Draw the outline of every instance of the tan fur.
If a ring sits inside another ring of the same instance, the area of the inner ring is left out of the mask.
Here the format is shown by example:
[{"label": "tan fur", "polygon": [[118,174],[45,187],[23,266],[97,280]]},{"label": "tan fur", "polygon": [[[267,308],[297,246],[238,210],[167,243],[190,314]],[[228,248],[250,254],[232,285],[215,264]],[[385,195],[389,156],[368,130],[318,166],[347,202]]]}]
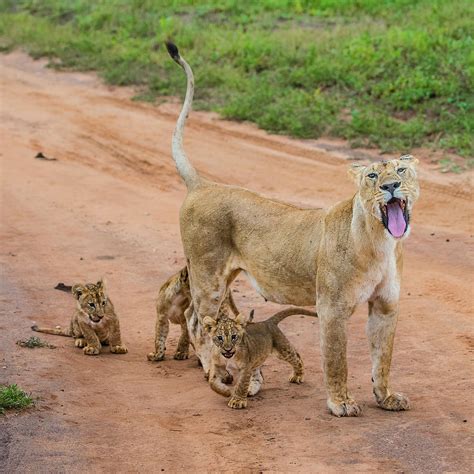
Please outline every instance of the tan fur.
[{"label": "tan fur", "polygon": [[[302,359],[278,326],[279,322],[291,315],[300,314],[317,317],[317,313],[299,308],[289,308],[278,313],[265,321],[249,324],[239,315],[235,320],[221,314],[217,320],[208,316],[204,319],[203,323],[209,332],[214,344],[212,354],[209,381],[211,388],[218,393],[229,398],[228,406],[237,409],[246,407],[252,376],[256,370],[260,368],[271,353],[275,351],[279,358],[289,363],[294,369],[288,381],[299,384],[303,382],[304,368]],[[232,359],[239,372],[238,380],[233,390],[222,383],[222,377],[226,370],[226,360]]]},{"label": "tan fur", "polygon": [[398,183],[394,196],[404,199],[408,215],[419,193],[416,171],[417,160],[408,155],[395,160],[354,167],[353,173],[358,189],[353,197],[325,210],[304,209],[265,198],[245,189],[213,183],[199,177],[189,163],[182,148],[182,130],[192,102],[193,82],[189,80],[189,65],[169,46],[173,59],[184,68],[188,78],[188,90],[173,141],[173,157],[189,190],[180,212],[181,236],[191,278],[191,290],[196,318],[201,321],[206,315],[216,319],[228,286],[239,272],[243,271],[260,294],[268,300],[283,304],[316,305],[321,324],[320,338],[329,409],[337,416],[356,416],[361,410],[347,389],[346,322],[358,304],[369,302],[369,319],[367,330],[371,350],[373,389],[379,407],[391,410],[408,409],[408,398],[391,392],[388,381],[398,308],[402,261],[402,238],[409,234],[409,225],[401,238],[394,238],[383,225],[381,206],[388,203],[389,195],[382,187]]},{"label": "tan fur", "polygon": [[[191,342],[196,351],[199,352],[199,338],[195,328],[191,328],[191,339],[188,331],[187,322],[185,315],[185,310],[190,306],[191,298],[187,266],[180,270],[180,271],[169,278],[160,288],[156,305],[156,310],[157,316],[155,330],[155,352],[152,352],[147,355],[148,360],[153,361],[160,361],[165,359],[166,341],[169,330],[169,323],[178,324],[181,326],[181,334],[176,351],[173,358],[179,360],[187,359],[189,355],[189,346]],[[236,316],[238,312],[236,307],[230,289],[225,304]]]},{"label": "tan fur", "polygon": [[110,298],[107,296],[104,282],[101,280],[95,284],[90,283],[85,285],[77,284],[72,287],[72,292],[77,301],[77,306],[70,323],[70,328],[63,330],[58,325],[55,329],[45,328],[41,328],[36,325],[32,326],[32,330],[45,333],[73,337],[75,340],[75,346],[83,349],[85,355],[99,355],[102,345],[109,345],[111,353],[124,354],[128,352],[127,348],[122,344],[121,339],[119,321]]}]

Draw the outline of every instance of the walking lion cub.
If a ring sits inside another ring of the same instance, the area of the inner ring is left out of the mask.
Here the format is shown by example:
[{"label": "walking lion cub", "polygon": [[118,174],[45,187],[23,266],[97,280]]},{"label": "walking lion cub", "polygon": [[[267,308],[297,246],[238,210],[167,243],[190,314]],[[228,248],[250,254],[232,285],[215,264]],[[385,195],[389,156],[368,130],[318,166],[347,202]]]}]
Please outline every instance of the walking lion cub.
[{"label": "walking lion cub", "polygon": [[[265,361],[273,351],[277,353],[277,357],[289,363],[293,368],[293,372],[289,379],[290,383],[303,383],[304,369],[303,362],[299,354],[279,328],[278,323],[289,316],[298,314],[318,317],[315,312],[299,308],[288,308],[277,313],[263,322],[250,323],[240,314],[235,319],[225,316],[221,316],[216,320],[208,316],[203,319],[204,326],[209,332],[213,342],[209,380],[211,388],[216,392],[224,396],[231,397],[228,403],[229,407],[239,409],[246,407],[252,375]],[[221,357],[228,359],[232,358],[239,372],[238,380],[233,390],[221,381],[226,372],[226,363]]]},{"label": "walking lion cub", "polygon": [[68,329],[61,329],[60,325],[55,328],[42,328],[35,325],[30,328],[34,331],[75,338],[75,346],[83,349],[85,355],[99,355],[102,345],[109,345],[111,353],[124,354],[128,352],[127,348],[122,343],[121,339],[119,321],[110,298],[108,298],[103,280],[99,280],[96,284],[89,283],[84,285],[80,284],[73,285],[71,290],[73,295],[77,301],[77,307],[72,318]]}]

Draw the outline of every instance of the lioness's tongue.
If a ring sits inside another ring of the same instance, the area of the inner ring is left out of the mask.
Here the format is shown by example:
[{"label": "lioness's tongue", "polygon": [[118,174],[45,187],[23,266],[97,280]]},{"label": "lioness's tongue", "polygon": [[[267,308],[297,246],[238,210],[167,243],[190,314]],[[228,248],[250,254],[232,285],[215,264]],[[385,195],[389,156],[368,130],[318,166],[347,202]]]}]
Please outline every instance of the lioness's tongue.
[{"label": "lioness's tongue", "polygon": [[401,237],[404,233],[406,229],[406,224],[401,207],[398,201],[391,203],[387,204],[388,229],[394,237]]}]

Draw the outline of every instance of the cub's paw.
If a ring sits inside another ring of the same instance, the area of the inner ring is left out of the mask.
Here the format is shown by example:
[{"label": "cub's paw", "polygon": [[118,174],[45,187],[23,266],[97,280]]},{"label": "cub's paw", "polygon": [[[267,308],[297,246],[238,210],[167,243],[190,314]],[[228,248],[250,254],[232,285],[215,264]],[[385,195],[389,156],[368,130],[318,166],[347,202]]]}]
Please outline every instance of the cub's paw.
[{"label": "cub's paw", "polygon": [[247,400],[245,399],[233,397],[229,400],[228,405],[229,407],[235,409],[243,409],[247,407]]},{"label": "cub's paw", "polygon": [[87,345],[89,346],[87,346],[83,348],[84,354],[89,355],[97,355],[100,353],[100,349],[96,347]]},{"label": "cub's paw", "polygon": [[301,375],[292,374],[289,378],[289,382],[292,383],[300,384],[304,382],[303,381],[304,377],[302,373]]},{"label": "cub's paw", "polygon": [[188,359],[188,352],[183,352],[178,350],[178,351],[175,352],[174,356],[173,356],[175,360],[183,360]]},{"label": "cub's paw", "polygon": [[117,345],[115,346],[111,346],[110,348],[110,352],[118,354],[126,354],[128,351],[127,347],[123,345]]},{"label": "cub's paw", "polygon": [[165,353],[153,352],[152,352],[147,355],[147,359],[150,361],[161,361],[165,359]]},{"label": "cub's paw", "polygon": [[404,395],[400,393],[392,393],[382,401],[378,403],[379,407],[386,410],[395,411],[402,411],[410,409],[410,403],[408,398]]},{"label": "cub's paw", "polygon": [[83,338],[79,338],[75,339],[75,346],[78,348],[83,348],[87,345],[85,339]]},{"label": "cub's paw", "polygon": [[327,403],[328,407],[332,414],[338,417],[353,417],[361,415],[361,409],[359,405],[352,399],[347,399],[341,402],[334,402],[328,399]]},{"label": "cub's paw", "polygon": [[231,373],[227,372],[226,373],[222,378],[222,383],[226,384],[227,385],[231,385],[233,382],[233,377]]}]

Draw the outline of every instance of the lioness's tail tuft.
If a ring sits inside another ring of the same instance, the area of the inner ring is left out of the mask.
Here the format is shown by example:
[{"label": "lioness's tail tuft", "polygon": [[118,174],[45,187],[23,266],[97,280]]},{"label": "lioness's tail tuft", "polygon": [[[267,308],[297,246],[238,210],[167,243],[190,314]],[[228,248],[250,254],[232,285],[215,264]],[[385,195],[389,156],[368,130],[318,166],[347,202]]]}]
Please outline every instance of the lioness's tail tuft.
[{"label": "lioness's tail tuft", "polygon": [[31,329],[34,331],[38,331],[39,327],[37,325],[33,325],[32,327],[31,325]]},{"label": "lioness's tail tuft", "polygon": [[173,60],[177,61],[180,57],[178,48],[177,47],[174,43],[170,41],[166,41],[165,43],[169,54]]}]

